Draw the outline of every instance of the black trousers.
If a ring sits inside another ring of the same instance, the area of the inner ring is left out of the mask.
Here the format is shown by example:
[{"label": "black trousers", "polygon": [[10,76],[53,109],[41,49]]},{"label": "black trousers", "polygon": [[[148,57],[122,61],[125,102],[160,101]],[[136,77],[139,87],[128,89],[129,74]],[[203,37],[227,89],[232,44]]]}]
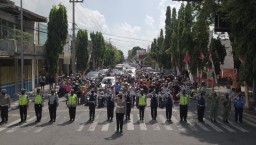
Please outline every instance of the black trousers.
[{"label": "black trousers", "polygon": [[114,107],[112,105],[111,107],[107,107],[107,116],[108,120],[112,120],[113,118],[114,111]]},{"label": "black trousers", "polygon": [[198,120],[199,122],[203,121],[204,116],[205,106],[199,106],[198,104],[197,109]]},{"label": "black trousers", "polygon": [[8,106],[1,106],[1,116],[2,122],[7,122],[8,120]]},{"label": "black trousers", "polygon": [[171,120],[172,114],[172,107],[166,107],[166,116],[167,120]]},{"label": "black trousers", "polygon": [[27,105],[20,105],[19,108],[21,121],[24,122],[22,121],[26,121],[27,117]]},{"label": "black trousers", "polygon": [[132,106],[134,107],[136,99],[135,95],[133,95],[132,98]]},{"label": "black trousers", "polygon": [[69,107],[69,112],[70,120],[74,120],[76,115],[76,107]]},{"label": "black trousers", "polygon": [[37,121],[41,121],[42,113],[42,104],[35,104],[34,106],[35,112],[36,118],[37,116]]},{"label": "black trousers", "polygon": [[145,106],[139,106],[139,112],[140,120],[143,120],[144,118],[144,116]]},{"label": "black trousers", "polygon": [[239,118],[239,122],[243,123],[242,122],[243,114],[243,108],[235,108],[235,121],[237,122]]},{"label": "black trousers", "polygon": [[151,115],[152,119],[156,119],[157,117],[157,107],[151,107]]},{"label": "black trousers", "polygon": [[93,104],[89,104],[89,112],[90,120],[94,120],[95,114],[95,106],[97,105]]},{"label": "black trousers", "polygon": [[182,120],[186,121],[187,117],[188,107],[187,105],[180,105],[180,118],[181,122]]},{"label": "black trousers", "polygon": [[115,130],[120,131],[118,130],[122,131],[123,129],[123,125],[124,113],[116,113],[116,121],[117,129]]},{"label": "black trousers", "polygon": [[129,119],[130,119],[131,107],[131,103],[126,103],[126,120]]},{"label": "black trousers", "polygon": [[56,119],[56,115],[57,105],[53,104],[51,105],[49,105],[49,109],[50,119],[51,121],[55,121]]}]

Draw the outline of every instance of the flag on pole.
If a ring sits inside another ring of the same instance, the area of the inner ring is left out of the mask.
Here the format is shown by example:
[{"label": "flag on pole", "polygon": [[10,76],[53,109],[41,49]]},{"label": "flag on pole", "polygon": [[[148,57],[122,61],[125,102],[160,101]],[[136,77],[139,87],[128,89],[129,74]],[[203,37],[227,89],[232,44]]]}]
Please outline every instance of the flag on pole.
[{"label": "flag on pole", "polygon": [[188,52],[187,50],[183,60],[186,64],[189,64],[190,62],[190,57],[188,53]]},{"label": "flag on pole", "polygon": [[200,53],[199,59],[202,60],[204,59],[204,56],[201,50]]}]

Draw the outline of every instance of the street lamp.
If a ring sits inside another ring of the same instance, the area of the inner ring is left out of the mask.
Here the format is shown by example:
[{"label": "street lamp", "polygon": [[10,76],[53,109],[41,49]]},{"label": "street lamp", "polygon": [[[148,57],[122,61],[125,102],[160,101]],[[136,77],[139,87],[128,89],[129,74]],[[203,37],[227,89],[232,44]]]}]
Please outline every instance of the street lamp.
[{"label": "street lamp", "polygon": [[72,42],[71,57],[72,61],[71,63],[72,73],[74,74],[76,71],[75,63],[76,59],[75,43],[76,36],[75,35],[75,3],[83,3],[83,0],[71,0],[69,1],[73,3],[73,21],[72,28],[73,26],[72,30],[73,28]]},{"label": "street lamp", "polygon": [[20,41],[21,45],[21,51],[20,49],[21,53],[21,88],[24,88],[24,54],[23,50],[24,52],[23,45],[23,9],[22,0],[20,0],[20,11],[21,25],[21,39],[20,37],[21,41],[20,39],[21,43]]}]

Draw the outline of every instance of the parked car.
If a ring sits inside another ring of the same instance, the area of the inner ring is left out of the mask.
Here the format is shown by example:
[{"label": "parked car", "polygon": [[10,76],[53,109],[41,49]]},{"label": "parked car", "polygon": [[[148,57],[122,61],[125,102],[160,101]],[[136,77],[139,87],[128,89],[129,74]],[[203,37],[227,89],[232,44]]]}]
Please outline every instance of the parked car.
[{"label": "parked car", "polygon": [[104,77],[100,84],[101,88],[105,88],[106,85],[109,84],[112,86],[116,83],[116,81],[115,77]]},{"label": "parked car", "polygon": [[93,80],[99,77],[99,72],[95,71],[89,71],[91,72],[87,73],[85,77],[90,80]]}]

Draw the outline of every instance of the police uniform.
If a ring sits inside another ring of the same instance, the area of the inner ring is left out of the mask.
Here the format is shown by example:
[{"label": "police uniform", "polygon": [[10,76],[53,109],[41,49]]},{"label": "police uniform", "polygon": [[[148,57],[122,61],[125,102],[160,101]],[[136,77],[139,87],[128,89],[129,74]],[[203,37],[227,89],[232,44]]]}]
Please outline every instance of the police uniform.
[{"label": "police uniform", "polygon": [[166,116],[167,120],[171,120],[172,114],[173,100],[172,95],[169,93],[168,92],[165,98],[166,113]]},{"label": "police uniform", "polygon": [[151,114],[152,120],[156,120],[157,116],[157,113],[158,101],[157,102],[158,97],[156,93],[153,93],[151,97],[150,105],[151,107]]},{"label": "police uniform", "polygon": [[189,98],[188,97],[185,93],[184,90],[180,95],[179,104],[180,102],[180,121],[185,121],[186,123],[187,119],[188,105]]},{"label": "police uniform", "polygon": [[132,99],[130,94],[128,93],[125,95],[126,99],[126,120],[130,120],[130,116],[132,103]]},{"label": "police uniform", "polygon": [[[88,101],[89,107],[89,114],[90,118],[89,121],[93,121],[95,116],[95,112],[96,102],[96,94],[92,93],[91,95],[90,93],[89,99],[89,103]],[[93,90],[92,92],[94,92]]]},{"label": "police uniform", "polygon": [[114,101],[112,97],[112,94],[109,94],[107,100],[107,116],[108,120],[112,120],[111,121],[113,120],[114,108]]},{"label": "police uniform", "polygon": [[34,102],[34,106],[35,112],[37,119],[35,122],[40,122],[41,121],[42,113],[43,99],[42,94],[41,96],[40,92],[37,92],[36,96],[35,94]]},{"label": "police uniform", "polygon": [[205,109],[205,100],[204,93],[201,93],[200,97],[199,97],[197,106],[198,120],[200,122],[205,122],[203,120]]},{"label": "police uniform", "polygon": [[53,92],[55,91],[51,91],[51,93],[48,97],[48,104],[49,108],[50,120],[49,122],[55,122],[56,120],[56,115],[57,107],[59,103],[58,96]]},{"label": "police uniform", "polygon": [[18,102],[19,106],[20,116],[21,120],[20,123],[25,122],[26,122],[27,116],[27,110],[29,102],[29,98],[28,97],[25,93],[25,91],[23,88],[22,93],[23,94],[19,95],[19,100]]},{"label": "police uniform", "polygon": [[1,91],[0,98],[0,102],[1,118],[2,119],[1,123],[7,123],[8,121],[8,108],[9,108],[11,103],[10,98],[11,97],[7,94],[5,93],[7,92],[6,89],[2,89]]},{"label": "police uniform", "polygon": [[143,96],[141,93],[138,99],[138,104],[139,112],[140,120],[144,120],[144,114],[146,103],[146,97],[143,93]]},{"label": "police uniform", "polygon": [[70,121],[74,121],[75,119],[76,114],[76,110],[77,102],[78,102],[77,95],[72,92],[72,93],[68,95],[68,99],[67,102],[69,110]]}]

